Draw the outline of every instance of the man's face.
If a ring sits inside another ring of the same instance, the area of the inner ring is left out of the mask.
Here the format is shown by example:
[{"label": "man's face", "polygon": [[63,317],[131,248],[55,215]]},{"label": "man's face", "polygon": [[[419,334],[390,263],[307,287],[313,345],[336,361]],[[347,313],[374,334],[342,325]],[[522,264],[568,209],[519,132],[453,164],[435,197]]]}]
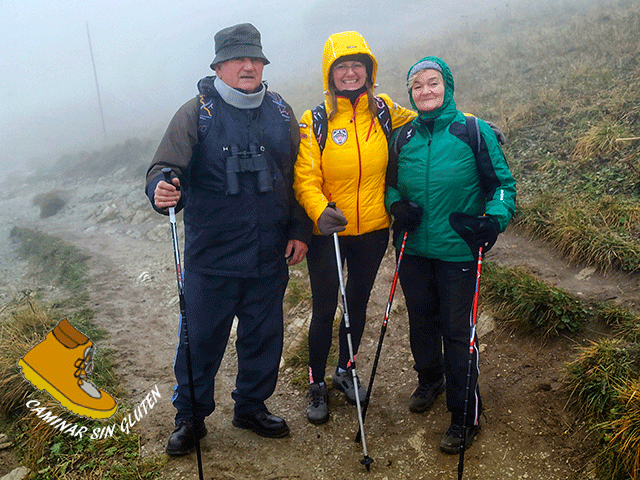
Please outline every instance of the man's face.
[{"label": "man's face", "polygon": [[233,88],[240,89],[250,93],[255,91],[261,84],[264,65],[262,60],[257,58],[243,57],[228,60],[215,65],[215,71],[217,76],[228,85]]}]

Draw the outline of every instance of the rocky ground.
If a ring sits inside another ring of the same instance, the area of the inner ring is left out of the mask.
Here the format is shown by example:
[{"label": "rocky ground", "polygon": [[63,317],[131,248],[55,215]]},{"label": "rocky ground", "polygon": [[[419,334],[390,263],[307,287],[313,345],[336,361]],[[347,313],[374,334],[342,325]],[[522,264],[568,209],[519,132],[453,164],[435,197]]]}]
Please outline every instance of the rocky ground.
[{"label": "rocky ground", "polygon": [[[97,345],[97,356],[102,348],[114,348],[127,395],[119,400],[135,407],[156,386],[162,398],[133,429],[140,434],[142,455],[163,455],[174,412],[170,399],[174,382],[172,365],[177,335],[177,293],[168,220],[152,211],[143,192],[142,177],[132,180],[129,172],[122,170],[107,177],[63,184],[51,181],[28,184],[15,181],[3,187],[0,229],[0,301],[5,302],[25,288],[43,288],[26,275],[26,264],[17,258],[8,234],[12,226],[27,226],[62,238],[91,254],[90,306],[96,313],[95,321],[111,334]],[[270,440],[231,426],[233,407],[231,396],[236,372],[235,346],[231,340],[216,382],[216,411],[205,421],[209,432],[201,444],[205,479],[456,479],[459,457],[443,455],[437,446],[449,420],[443,395],[427,414],[412,414],[406,406],[416,383],[409,346],[407,315],[399,289],[387,329],[365,425],[367,452],[374,461],[369,472],[361,464],[364,448],[354,440],[358,425],[356,410],[336,390],[330,390],[331,420],[323,426],[313,426],[305,420],[306,390],[292,384],[293,373],[283,366],[276,392],[267,404],[271,411],[286,418],[292,432],[287,439]],[[479,321],[481,386],[485,408],[482,432],[465,456],[465,479],[524,479],[563,480],[593,478],[580,446],[585,434],[576,415],[566,407],[567,395],[562,383],[563,365],[575,356],[575,349],[602,332],[599,326],[589,326],[584,333],[545,341],[496,328],[490,317],[483,315]],[[640,298],[640,278],[618,275],[604,277],[587,268],[567,264],[543,244],[509,228],[485,259],[504,265],[525,265],[541,278],[587,299],[613,299],[631,305]],[[394,271],[393,251],[389,250],[378,276],[368,309],[368,322],[358,358],[359,376],[368,381]],[[285,358],[304,340],[310,316],[309,304],[303,302],[285,316]],[[32,204],[33,195],[56,188],[64,189],[69,203],[56,215],[42,220],[39,208]],[[196,455],[168,460],[161,475],[166,479],[197,479]],[[0,476],[18,466],[10,449],[1,455]],[[298,281],[306,281],[304,270],[292,273]]]}]

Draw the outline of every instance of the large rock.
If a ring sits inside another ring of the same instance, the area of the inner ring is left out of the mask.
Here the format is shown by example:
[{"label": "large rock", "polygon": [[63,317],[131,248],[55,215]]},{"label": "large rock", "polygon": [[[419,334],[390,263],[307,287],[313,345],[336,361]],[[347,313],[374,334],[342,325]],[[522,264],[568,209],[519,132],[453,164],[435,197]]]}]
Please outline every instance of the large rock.
[{"label": "large rock", "polygon": [[15,469],[9,473],[0,478],[0,480],[22,480],[26,479],[30,471],[27,467],[23,466]]}]

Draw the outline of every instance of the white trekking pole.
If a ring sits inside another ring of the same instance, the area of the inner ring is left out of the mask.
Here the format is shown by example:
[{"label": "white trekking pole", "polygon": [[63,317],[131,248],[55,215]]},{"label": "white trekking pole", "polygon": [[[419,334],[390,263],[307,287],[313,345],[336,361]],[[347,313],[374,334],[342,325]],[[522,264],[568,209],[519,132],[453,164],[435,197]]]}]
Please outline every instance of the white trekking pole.
[{"label": "white trekking pole", "polygon": [[[361,462],[369,472],[373,460],[368,456],[364,431],[364,424],[359,394],[358,382],[356,372],[356,366],[352,343],[345,288],[343,279],[342,268],[342,263],[339,243],[339,239],[337,233],[333,233],[334,244],[335,248],[337,266],[340,288],[343,303],[344,317],[344,321],[351,365],[351,369],[353,378],[357,410],[364,457]],[[335,202],[329,202],[328,206],[333,209],[337,208]]]}]

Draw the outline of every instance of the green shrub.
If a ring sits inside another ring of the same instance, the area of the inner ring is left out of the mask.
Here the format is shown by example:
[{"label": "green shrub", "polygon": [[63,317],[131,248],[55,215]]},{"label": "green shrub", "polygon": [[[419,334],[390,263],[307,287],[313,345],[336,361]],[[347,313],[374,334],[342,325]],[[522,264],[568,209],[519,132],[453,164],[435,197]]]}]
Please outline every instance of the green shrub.
[{"label": "green shrub", "polygon": [[40,218],[46,218],[56,215],[67,203],[63,196],[62,192],[59,190],[53,190],[49,192],[38,194],[32,199],[32,204],[40,207]]},{"label": "green shrub", "polygon": [[530,333],[538,333],[544,336],[556,334],[560,331],[576,332],[583,328],[588,311],[573,295],[569,294],[538,279],[523,267],[507,268],[499,266],[491,262],[484,262],[482,273],[481,288],[481,296],[489,305],[497,320]]}]

